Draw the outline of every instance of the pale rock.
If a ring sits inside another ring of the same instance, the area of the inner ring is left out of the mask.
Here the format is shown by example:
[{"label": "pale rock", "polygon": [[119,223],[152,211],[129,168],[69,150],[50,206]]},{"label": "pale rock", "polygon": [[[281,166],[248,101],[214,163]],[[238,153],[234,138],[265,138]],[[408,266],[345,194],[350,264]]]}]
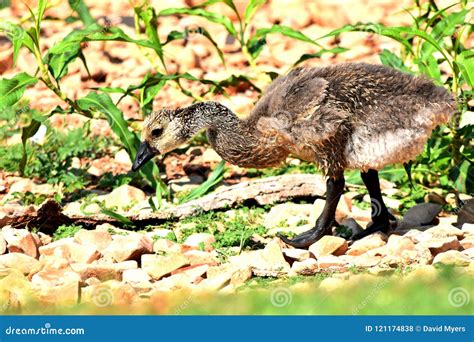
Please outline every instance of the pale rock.
[{"label": "pale rock", "polygon": [[90,245],[95,247],[98,251],[102,252],[109,246],[112,241],[112,238],[109,232],[105,231],[97,230],[90,230],[80,229],[74,236],[74,241],[82,245]]},{"label": "pale rock", "polygon": [[191,284],[192,283],[199,282],[203,277],[206,273],[209,267],[209,265],[189,265],[191,266],[186,266],[178,269],[170,273],[173,275],[182,274],[189,278]]},{"label": "pale rock", "polygon": [[474,223],[464,223],[461,229],[465,236],[466,235],[474,235]]},{"label": "pale rock", "polygon": [[161,238],[161,239],[156,240],[153,244],[153,252],[156,253],[177,253],[181,251],[181,246],[173,241]]},{"label": "pale rock", "polygon": [[82,245],[75,242],[69,242],[69,243],[61,245],[54,249],[53,255],[62,258],[67,258],[70,262],[79,263],[91,263],[96,260],[98,260],[101,256],[100,252],[96,248],[95,246],[89,245]]},{"label": "pale rock", "polygon": [[302,261],[295,261],[293,264],[289,273],[289,276],[304,275],[314,275],[318,270],[318,263],[319,262],[314,259],[310,258]]},{"label": "pale rock", "polygon": [[165,275],[170,273],[180,268],[189,264],[188,260],[183,254],[179,253],[175,253],[173,254],[164,255],[146,254],[142,255],[141,259],[141,263],[142,269],[150,275],[153,279],[158,280]]},{"label": "pale rock", "polygon": [[290,266],[284,257],[281,247],[278,240],[273,240],[265,246],[263,250],[258,251],[255,258],[251,264],[254,274],[264,276],[275,276],[286,273],[290,270]]},{"label": "pale rock", "polygon": [[229,284],[230,284],[230,278],[225,275],[221,275],[216,277],[204,279],[203,281],[198,284],[198,287],[204,291],[213,291],[211,292],[217,291],[223,288]]},{"label": "pale rock", "polygon": [[41,256],[50,256],[54,255],[56,249],[61,246],[66,245],[67,245],[74,242],[74,238],[66,238],[55,241],[54,241],[49,244],[39,247],[39,252]]},{"label": "pale rock", "polygon": [[456,250],[450,250],[445,252],[436,255],[433,260],[433,265],[437,265],[442,264],[442,265],[463,266],[468,266],[471,262],[469,257]]},{"label": "pale rock", "polygon": [[466,250],[471,248],[474,247],[474,235],[469,235],[464,238],[465,239],[460,240],[460,243],[463,249]]},{"label": "pale rock", "polygon": [[369,274],[379,276],[385,276],[393,274],[395,271],[395,269],[390,267],[385,266],[381,266],[377,265],[368,269]]},{"label": "pale rock", "polygon": [[364,254],[354,258],[353,261],[354,266],[365,268],[368,267],[372,267],[377,265],[382,261],[381,257],[375,256],[371,256]]},{"label": "pale rock", "polygon": [[309,247],[309,251],[317,258],[321,256],[331,255],[336,255],[336,256],[344,254],[348,250],[348,245],[347,241],[343,238],[334,236],[326,235],[321,238],[321,239],[314,243]]},{"label": "pale rock", "polygon": [[69,270],[63,269],[56,270],[52,269],[46,269],[34,274],[31,280],[34,285],[41,287],[52,287],[68,283],[81,281],[81,278],[79,274],[75,272]]},{"label": "pale rock", "polygon": [[68,282],[60,285],[49,287],[41,287],[38,293],[39,301],[45,303],[63,307],[64,306],[71,306],[75,305],[79,302],[80,294],[80,285],[78,280],[72,280]]},{"label": "pale rock", "polygon": [[195,249],[200,250],[202,246],[203,247],[205,251],[209,251],[213,250],[213,248],[212,244],[216,242],[214,235],[209,233],[194,233],[187,238],[183,244],[184,249],[185,248],[187,247],[191,249]]},{"label": "pale rock", "polygon": [[4,254],[7,250],[7,243],[3,236],[3,234],[0,230],[0,255]]},{"label": "pale rock", "polygon": [[125,270],[134,269],[138,268],[137,262],[131,260],[118,263],[108,264],[85,264],[75,263],[70,265],[72,270],[77,273],[81,276],[81,280],[84,281],[89,278],[96,278],[102,281],[113,280],[111,279],[122,280],[122,275]]},{"label": "pale rock", "polygon": [[134,302],[137,297],[137,293],[130,284],[121,282],[116,280],[109,280],[97,285],[88,286],[82,289],[81,298],[81,303],[89,303],[101,308],[112,306],[128,306]]},{"label": "pale rock", "polygon": [[341,222],[347,218],[350,214],[352,210],[352,200],[344,195],[342,195],[338,203],[336,210],[336,220],[337,222]]},{"label": "pale rock", "polygon": [[232,274],[230,280],[230,284],[234,287],[240,286],[250,279],[252,278],[252,269],[249,267],[240,267],[235,270]]},{"label": "pale rock", "polygon": [[474,247],[470,247],[472,248],[465,249],[462,253],[467,256],[472,260],[474,260]]},{"label": "pale rock", "polygon": [[22,253],[7,253],[9,254],[0,255],[0,268],[3,267],[15,269],[20,271],[24,274],[28,274],[34,270],[37,270],[41,263],[36,259],[32,257]]},{"label": "pale rock", "polygon": [[124,270],[122,276],[122,281],[128,283],[145,283],[150,282],[151,278],[144,270],[140,269],[127,269],[129,270]]},{"label": "pale rock", "polygon": [[433,256],[436,256],[437,254],[445,252],[449,250],[457,250],[460,248],[460,244],[457,238],[455,237],[448,237],[444,238],[434,238],[425,242],[421,243],[420,244],[424,247],[428,247],[431,252]]},{"label": "pale rock", "polygon": [[415,269],[407,274],[404,278],[405,281],[412,281],[417,283],[422,279],[426,282],[433,282],[438,278],[439,274],[439,272],[434,266],[430,265],[424,265]]},{"label": "pale rock", "polygon": [[463,236],[463,232],[462,230],[457,228],[450,225],[439,225],[434,227],[433,227],[426,230],[425,232],[432,235],[433,237],[437,238],[441,238],[454,236],[458,238]]},{"label": "pale rock", "polygon": [[40,240],[42,246],[45,245],[52,243],[53,240],[51,236],[46,234],[42,232],[38,232],[38,236]]},{"label": "pale rock", "polygon": [[300,261],[310,258],[310,253],[308,250],[293,248],[284,248],[282,251],[285,256],[293,260]]},{"label": "pale rock", "polygon": [[366,253],[367,251],[375,249],[384,246],[386,243],[386,239],[387,239],[385,235],[381,233],[374,233],[354,242],[347,251],[347,255],[357,256]]},{"label": "pale rock", "polygon": [[2,229],[3,237],[7,243],[7,247],[10,252],[14,252],[23,253],[28,255],[34,258],[38,258],[39,256],[38,248],[42,245],[37,235],[35,233],[34,235],[25,229],[15,229],[8,226]]},{"label": "pale rock", "polygon": [[184,252],[184,256],[189,260],[190,265],[199,265],[206,264],[212,266],[218,265],[219,261],[216,254],[212,252],[208,252],[196,250],[191,250]]},{"label": "pale rock", "polygon": [[130,234],[126,236],[116,235],[113,240],[104,252],[104,258],[110,258],[118,262],[129,260],[139,260],[142,255],[152,253],[153,251],[153,244],[152,240],[148,237],[140,234]]},{"label": "pale rock", "polygon": [[125,165],[126,167],[130,167],[132,166],[132,162],[129,155],[126,150],[122,149],[115,154],[114,159],[116,162]]},{"label": "pale rock", "polygon": [[211,163],[211,164],[215,163],[219,163],[222,159],[213,149],[206,149],[203,153],[201,158],[203,163]]},{"label": "pale rock", "polygon": [[146,195],[142,190],[129,185],[125,184],[113,190],[110,194],[99,196],[98,195],[97,199],[104,202],[105,206],[109,208],[114,207],[121,209],[132,206],[132,204],[140,202],[146,199]]},{"label": "pale rock", "polygon": [[347,268],[347,267],[350,263],[347,259],[342,257],[342,256],[338,257],[333,255],[330,255],[326,256],[322,256],[317,259],[319,269],[331,269],[342,270]]},{"label": "pale rock", "polygon": [[406,237],[393,234],[389,236],[387,243],[384,247],[387,251],[387,255],[392,255],[401,256],[404,251],[409,250],[415,250],[415,245],[412,240]]}]

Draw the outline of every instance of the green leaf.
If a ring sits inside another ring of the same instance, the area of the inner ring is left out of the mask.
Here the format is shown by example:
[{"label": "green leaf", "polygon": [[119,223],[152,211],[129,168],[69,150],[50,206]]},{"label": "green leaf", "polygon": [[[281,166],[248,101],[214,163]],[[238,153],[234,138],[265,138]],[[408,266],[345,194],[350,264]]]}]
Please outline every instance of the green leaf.
[{"label": "green leaf", "polygon": [[251,19],[257,11],[262,5],[266,3],[266,0],[250,0],[245,10],[244,17],[244,21],[246,25],[250,22]]},{"label": "green leaf", "polygon": [[131,221],[126,217],[111,210],[107,209],[101,209],[100,213],[111,217],[120,222],[126,226],[132,226],[134,225],[132,221]]},{"label": "green leaf", "polygon": [[31,76],[26,73],[20,73],[10,79],[4,78],[0,80],[0,111],[3,111],[6,107],[11,106],[20,100],[26,88],[29,86],[36,84],[38,80],[34,77]]},{"label": "green leaf", "polygon": [[166,16],[180,14],[193,15],[203,17],[210,21],[215,23],[220,24],[225,27],[225,28],[232,36],[237,37],[237,31],[231,20],[227,17],[223,15],[205,10],[201,8],[169,8],[159,12],[158,16]]},{"label": "green leaf", "polygon": [[205,182],[203,182],[200,186],[193,190],[179,202],[183,203],[201,197],[207,193],[216,185],[221,182],[224,176],[225,170],[225,161],[222,160],[216,167]]},{"label": "green leaf", "polygon": [[327,53],[336,54],[342,53],[349,50],[347,48],[339,47],[334,47],[336,48],[328,49],[322,49],[316,53],[304,54],[293,64],[295,66],[309,59],[316,58],[320,58],[322,55]]},{"label": "green leaf", "polygon": [[91,91],[86,97],[76,100],[77,105],[83,110],[88,111],[98,111],[106,116],[113,131],[120,139],[130,156],[134,159],[140,142],[136,134],[130,131],[127,123],[123,116],[123,113],[115,106],[110,97],[106,94],[99,94]]},{"label": "green leaf", "polygon": [[134,7],[135,12],[138,16],[143,22],[145,26],[145,32],[150,41],[154,47],[155,51],[159,57],[166,70],[166,66],[164,61],[162,45],[157,32],[158,23],[157,16],[155,11],[152,7],[146,6],[148,7]]},{"label": "green leaf", "polygon": [[257,57],[261,51],[261,49],[265,43],[265,39],[268,34],[273,34],[277,33],[295,39],[316,45],[322,48],[322,46],[312,39],[300,32],[287,26],[274,24],[272,27],[259,29],[256,32],[247,42],[247,47],[253,59]]},{"label": "green leaf", "polygon": [[84,25],[88,26],[95,23],[96,22],[95,20],[90,13],[88,8],[86,4],[85,4],[83,0],[68,0],[68,2],[72,10],[74,10],[78,15],[81,20],[84,24]]},{"label": "green leaf", "polygon": [[36,134],[41,125],[41,122],[34,119],[33,118],[29,126],[22,128],[22,132],[21,137],[23,150],[22,153],[22,157],[20,161],[19,168],[20,175],[23,176],[26,165],[27,159],[27,153],[26,146],[27,140]]},{"label": "green leaf", "polygon": [[380,60],[383,65],[392,67],[399,70],[408,71],[406,66],[404,64],[403,60],[399,57],[390,51],[386,49],[384,49],[379,55]]},{"label": "green leaf", "polygon": [[459,54],[456,59],[455,63],[458,67],[462,75],[466,82],[470,87],[474,87],[474,50],[465,50]]},{"label": "green leaf", "polygon": [[48,52],[45,58],[45,63],[47,63],[52,75],[57,81],[67,73],[67,66],[78,57],[81,49],[81,43],[93,41],[120,41],[132,43],[155,50],[157,53],[162,54],[161,47],[152,42],[144,40],[137,40],[130,37],[123,32],[120,28],[114,27],[109,28],[101,26],[97,24],[93,24],[84,29],[74,31],[69,34],[61,41],[55,44]]}]

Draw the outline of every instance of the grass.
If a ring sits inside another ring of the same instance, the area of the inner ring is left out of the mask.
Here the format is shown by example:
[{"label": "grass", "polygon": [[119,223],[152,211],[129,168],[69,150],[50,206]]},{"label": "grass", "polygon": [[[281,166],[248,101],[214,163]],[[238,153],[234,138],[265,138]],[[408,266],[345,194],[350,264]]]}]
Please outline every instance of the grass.
[{"label": "grass", "polygon": [[474,288],[471,277],[460,269],[442,268],[437,272],[437,276],[425,276],[421,274],[405,277],[396,272],[393,276],[369,276],[365,274],[355,275],[351,280],[346,280],[343,286],[332,291],[323,289],[317,286],[330,275],[318,275],[311,277],[295,277],[286,279],[256,278],[247,283],[235,293],[229,294],[210,292],[198,293],[187,290],[180,290],[152,295],[148,303],[143,303],[97,307],[92,304],[86,304],[63,306],[43,306],[33,303],[22,308],[21,313],[34,314],[124,314],[152,314],[207,315],[211,314],[232,315],[394,315],[466,315],[474,313]]},{"label": "grass", "polygon": [[62,225],[57,228],[53,235],[53,241],[56,241],[65,238],[74,237],[75,233],[84,228],[80,225],[76,225],[72,224],[74,225]]}]

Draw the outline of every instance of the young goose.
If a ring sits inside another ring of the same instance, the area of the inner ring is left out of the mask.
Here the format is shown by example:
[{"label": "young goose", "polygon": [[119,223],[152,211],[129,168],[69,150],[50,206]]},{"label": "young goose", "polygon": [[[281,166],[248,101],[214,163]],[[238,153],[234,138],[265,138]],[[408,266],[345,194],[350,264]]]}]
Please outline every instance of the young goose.
[{"label": "young goose", "polygon": [[142,142],[132,168],[134,172],[155,155],[168,152],[189,140],[202,129],[206,129],[209,143],[223,159],[233,164],[244,167],[260,168],[279,165],[291,154],[301,159],[316,163],[327,175],[327,200],[323,211],[312,229],[291,239],[281,237],[287,244],[301,248],[307,247],[325,235],[330,234],[335,220],[335,211],[344,187],[343,169],[359,169],[372,201],[372,221],[366,230],[353,238],[357,239],[377,231],[387,232],[390,227],[390,215],[382,199],[377,170],[389,164],[406,162],[414,158],[422,151],[424,144],[436,126],[448,121],[456,107],[453,97],[443,88],[435,85],[425,77],[416,77],[385,66],[357,63],[348,63],[319,68],[297,68],[273,82],[247,118],[241,119],[225,106],[215,102],[203,102],[175,110],[162,110],[147,117],[142,134]]}]

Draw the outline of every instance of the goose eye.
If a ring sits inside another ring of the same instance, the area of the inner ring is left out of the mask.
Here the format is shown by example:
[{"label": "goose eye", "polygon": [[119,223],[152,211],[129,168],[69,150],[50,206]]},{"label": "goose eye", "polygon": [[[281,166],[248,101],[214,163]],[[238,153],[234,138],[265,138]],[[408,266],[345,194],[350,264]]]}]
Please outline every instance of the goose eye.
[{"label": "goose eye", "polygon": [[153,137],[159,137],[162,133],[163,132],[162,128],[155,128],[157,129],[153,129],[151,133]]}]

